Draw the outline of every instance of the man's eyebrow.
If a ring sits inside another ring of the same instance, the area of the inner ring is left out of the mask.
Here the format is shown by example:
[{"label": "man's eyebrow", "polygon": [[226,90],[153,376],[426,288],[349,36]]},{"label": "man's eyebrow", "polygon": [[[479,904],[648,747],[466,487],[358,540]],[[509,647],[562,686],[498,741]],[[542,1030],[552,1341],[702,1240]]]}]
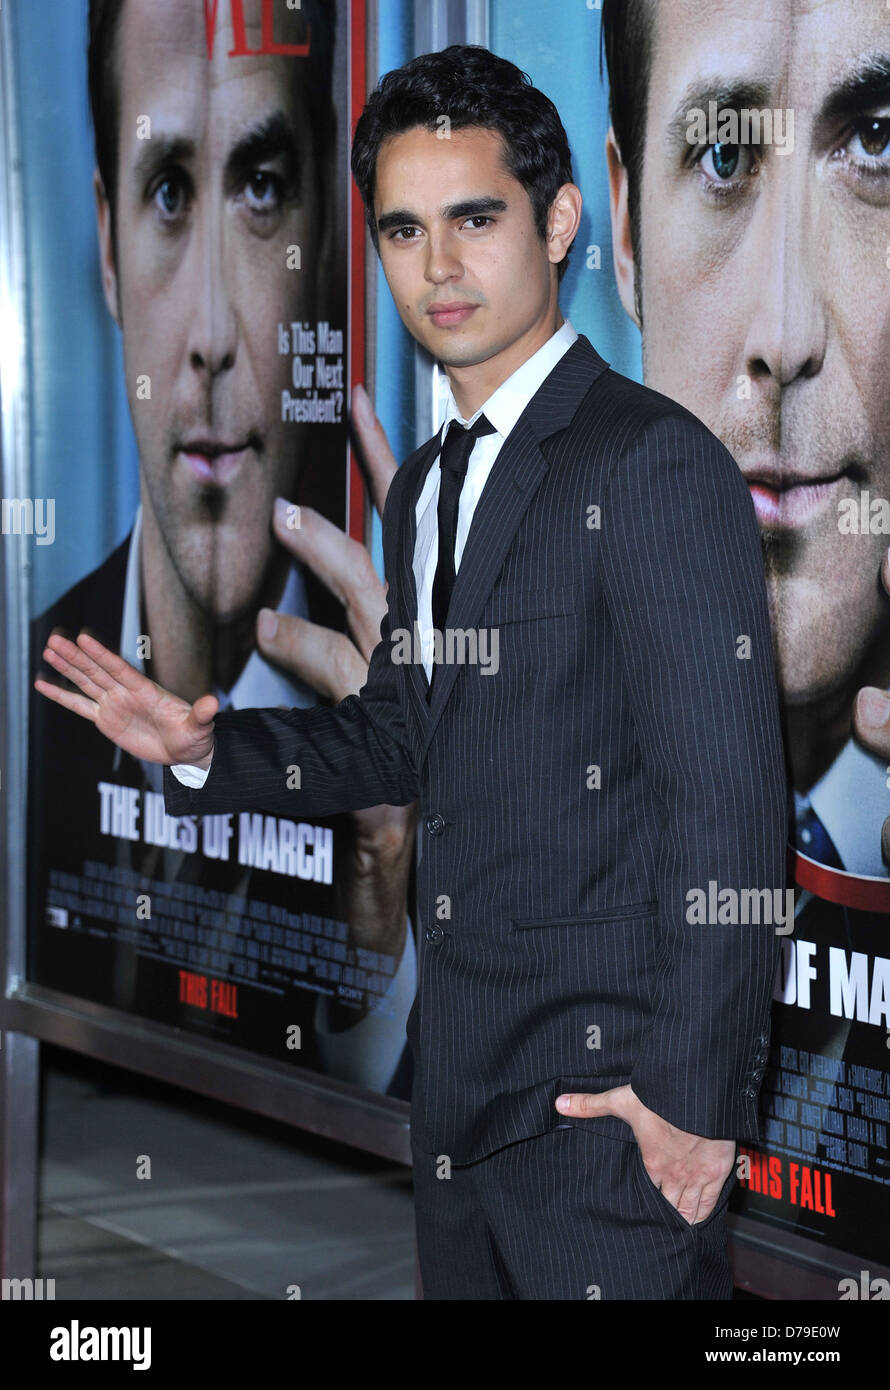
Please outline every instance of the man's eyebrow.
[{"label": "man's eyebrow", "polygon": [[[504,199],[492,196],[482,196],[442,206],[439,211],[441,217],[446,220],[456,220],[506,211],[508,206]],[[383,233],[404,226],[422,225],[422,218],[406,208],[383,213],[377,222],[378,233]]]},{"label": "man's eyebrow", "polygon": [[256,122],[241,135],[227,156],[226,165],[226,183],[237,183],[258,164],[275,159],[283,159],[285,166],[285,177],[289,180],[297,180],[297,187],[291,190],[294,195],[299,195],[299,175],[301,171],[300,146],[293,123],[282,110],[276,110]]},{"label": "man's eyebrow", "polygon": [[463,200],[455,204],[447,205],[441,209],[441,216],[447,220],[454,220],[506,211],[508,205],[504,199],[491,196],[484,196],[476,198]]},{"label": "man's eyebrow", "polygon": [[133,166],[133,176],[136,186],[140,189],[147,186],[152,177],[165,168],[178,164],[185,164],[194,158],[196,150],[195,142],[188,137],[160,134],[152,134],[151,139],[144,142]]},{"label": "man's eyebrow", "polygon": [[687,137],[690,126],[689,117],[690,110],[702,110],[707,118],[710,111],[709,103],[715,102],[718,114],[724,110],[763,109],[770,106],[771,91],[768,84],[750,79],[741,79],[733,81],[715,78],[694,81],[687,86],[676,105],[667,123],[665,134],[668,146],[678,152],[690,150],[691,146]]},{"label": "man's eyebrow", "polygon": [[830,90],[819,110],[816,122],[823,125],[836,123],[840,119],[862,114],[875,106],[887,102],[890,97],[890,54],[878,52],[862,56],[852,67]]}]

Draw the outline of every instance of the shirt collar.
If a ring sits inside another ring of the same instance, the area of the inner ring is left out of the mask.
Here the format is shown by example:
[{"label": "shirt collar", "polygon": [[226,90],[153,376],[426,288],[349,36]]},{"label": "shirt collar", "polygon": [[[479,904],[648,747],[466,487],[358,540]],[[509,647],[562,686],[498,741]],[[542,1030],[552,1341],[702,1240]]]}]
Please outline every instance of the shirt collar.
[{"label": "shirt collar", "polygon": [[503,440],[507,437],[530,401],[562,357],[577,339],[578,335],[569,321],[565,320],[560,328],[498,388],[469,420],[462,418],[450,389],[447,398],[441,436],[442,441],[452,419],[456,419],[465,427],[473,424],[483,412]]}]

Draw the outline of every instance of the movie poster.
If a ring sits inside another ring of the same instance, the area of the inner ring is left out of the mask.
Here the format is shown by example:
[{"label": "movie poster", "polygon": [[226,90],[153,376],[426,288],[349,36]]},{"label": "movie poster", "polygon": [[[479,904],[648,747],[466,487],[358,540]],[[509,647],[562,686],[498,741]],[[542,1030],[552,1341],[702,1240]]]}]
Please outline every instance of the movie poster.
[{"label": "movie poster", "polygon": [[[31,675],[55,678],[41,656],[50,631],[90,631],[160,686],[190,700],[211,690],[225,707],[307,706],[337,698],[306,659],[306,636],[347,633],[338,575],[296,553],[309,513],[361,540],[364,506],[349,437],[350,386],[364,379],[364,239],[348,165],[352,124],[365,98],[365,5],[347,0],[96,0],[62,6],[46,1],[42,19],[67,25],[63,79],[47,59],[42,108],[39,71],[19,95],[22,148],[42,134],[48,160],[89,173],[90,255],[72,256],[63,175],[25,196],[25,238],[33,253],[31,430],[33,474],[41,483],[44,535],[31,549],[35,592],[55,595],[31,612]],[[405,1024],[415,985],[407,867],[388,884],[388,917],[355,880],[372,812],[303,822],[257,814],[169,817],[165,812],[160,766],[125,755],[86,721],[40,695],[31,687],[29,748],[29,978],[40,985],[380,1092],[409,1095]],[[58,391],[45,390],[49,346],[83,331],[63,295],[42,293],[40,269],[67,256],[83,310],[113,344],[103,355],[69,355]],[[70,389],[97,408],[122,386],[128,420],[112,422],[91,448],[59,414]],[[96,543],[96,508],[108,507],[122,536],[112,546]],[[93,501],[82,515],[70,490],[73,471]],[[52,111],[54,145],[46,141],[46,111]]]},{"label": "movie poster", "polygon": [[795,886],[795,918],[782,935],[771,1044],[760,1056],[762,1144],[743,1145],[732,1209],[820,1245],[886,1264],[890,1227],[890,706],[882,697],[890,685],[890,423],[886,346],[890,288],[890,9],[864,0],[814,6],[799,0],[733,0],[707,7],[687,0],[602,0],[601,29],[611,86],[609,156],[591,193],[611,228],[610,286],[588,332],[602,353],[620,364],[624,339],[603,310],[615,292],[638,337],[642,380],[691,409],[724,441],[747,479],[761,530],[789,774],[789,883]]}]

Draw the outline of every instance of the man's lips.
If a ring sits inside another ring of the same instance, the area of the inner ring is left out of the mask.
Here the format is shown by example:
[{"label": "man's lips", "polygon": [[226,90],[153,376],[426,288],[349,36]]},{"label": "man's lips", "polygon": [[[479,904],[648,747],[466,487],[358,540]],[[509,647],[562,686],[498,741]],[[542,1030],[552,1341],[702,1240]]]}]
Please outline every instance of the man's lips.
[{"label": "man's lips", "polygon": [[229,441],[206,438],[196,438],[180,444],[177,451],[183,458],[195,477],[201,482],[222,485],[228,483],[238,472],[249,449],[256,445],[252,436],[244,440]]},{"label": "man's lips", "polygon": [[450,327],[464,322],[479,305],[473,303],[456,301],[451,303],[431,304],[426,312],[433,320],[437,327]]},{"label": "man's lips", "polygon": [[752,496],[758,521],[762,527],[772,529],[790,529],[806,525],[821,509],[832,506],[836,509],[838,499],[849,486],[850,472],[848,468],[816,476],[807,475],[802,471],[771,464],[741,468]]}]

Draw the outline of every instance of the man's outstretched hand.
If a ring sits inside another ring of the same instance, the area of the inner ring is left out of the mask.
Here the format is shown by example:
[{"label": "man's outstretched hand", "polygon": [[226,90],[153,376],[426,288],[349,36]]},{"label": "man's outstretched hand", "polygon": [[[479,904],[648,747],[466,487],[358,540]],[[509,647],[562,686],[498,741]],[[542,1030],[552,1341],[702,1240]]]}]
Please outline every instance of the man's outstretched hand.
[{"label": "man's outstretched hand", "polygon": [[214,746],[213,721],[219,706],[218,698],[208,693],[191,704],[163,689],[85,631],[79,633],[76,643],[55,632],[49,637],[43,659],[83,693],[74,692],[37,677],[33,685],[42,694],[94,723],[99,731],[135,758],[167,765],[185,763],[209,768]]}]

